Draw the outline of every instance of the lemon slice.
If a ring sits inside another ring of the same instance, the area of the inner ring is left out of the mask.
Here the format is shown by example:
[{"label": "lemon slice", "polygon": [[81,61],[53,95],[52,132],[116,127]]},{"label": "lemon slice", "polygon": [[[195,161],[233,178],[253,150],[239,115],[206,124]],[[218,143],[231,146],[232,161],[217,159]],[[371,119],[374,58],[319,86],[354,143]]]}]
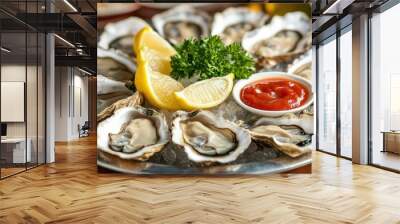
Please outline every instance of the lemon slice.
[{"label": "lemon slice", "polygon": [[163,55],[159,52],[146,46],[142,46],[139,50],[138,55],[139,60],[138,62],[141,63],[140,61],[145,61],[149,63],[149,65],[153,71],[155,71],[159,72],[163,74],[169,75],[172,69],[171,70],[170,60],[171,60],[169,55]]},{"label": "lemon slice", "polygon": [[192,84],[181,91],[175,93],[175,96],[181,107],[187,110],[191,110],[200,109],[210,108],[218,105],[224,101],[230,94],[232,90],[233,86],[234,74],[230,74],[223,77],[217,77],[205,80]]},{"label": "lemon slice", "polygon": [[141,61],[138,65],[135,77],[135,85],[138,91],[142,92],[145,97],[152,105],[161,109],[176,110],[180,109],[180,106],[176,99],[174,94],[176,91],[180,91],[184,88],[183,85],[171,77],[163,74],[159,72],[152,70],[147,61]]},{"label": "lemon slice", "polygon": [[147,26],[143,28],[135,35],[134,42],[134,50],[137,55],[138,55],[138,59],[141,60],[141,56],[139,52],[142,47],[146,47],[155,51],[160,55],[163,57],[170,57],[176,54],[176,52],[174,48],[164,39],[158,34],[149,27]]}]

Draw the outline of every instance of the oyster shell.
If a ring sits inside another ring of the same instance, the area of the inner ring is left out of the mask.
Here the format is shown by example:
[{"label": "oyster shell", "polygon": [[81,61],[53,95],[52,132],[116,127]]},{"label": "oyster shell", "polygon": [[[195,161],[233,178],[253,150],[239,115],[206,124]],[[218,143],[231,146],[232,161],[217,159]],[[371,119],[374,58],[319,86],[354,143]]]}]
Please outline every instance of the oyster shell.
[{"label": "oyster shell", "polygon": [[97,95],[107,94],[116,92],[120,92],[122,94],[130,95],[131,93],[131,91],[126,87],[124,82],[118,81],[113,80],[106,77],[102,75],[97,75]]},{"label": "oyster shell", "polygon": [[300,58],[294,61],[294,63],[289,68],[288,72],[291,74],[295,74],[300,76],[309,80],[312,80],[312,63],[311,52],[309,52],[302,58]]},{"label": "oyster shell", "polygon": [[308,42],[311,41],[310,35],[311,29],[311,23],[307,15],[301,12],[293,12],[285,15],[284,17],[278,16],[273,17],[272,21],[268,24],[245,34],[242,40],[242,44],[243,48],[252,54],[257,59],[257,63],[259,67],[269,68],[281,63],[290,61],[301,54],[309,50]]},{"label": "oyster shell", "polygon": [[253,125],[253,126],[257,126],[263,124],[268,125],[289,126],[297,126],[301,128],[306,134],[313,134],[314,132],[314,118],[312,114],[308,113],[303,113],[297,114],[289,113],[279,117],[262,117],[257,120]]},{"label": "oyster shell", "polygon": [[97,111],[98,113],[102,111],[109,106],[118,101],[126,98],[130,96],[131,94],[132,93],[120,92],[113,92],[113,93],[97,95]]},{"label": "oyster shell", "polygon": [[133,39],[137,32],[145,26],[150,26],[145,21],[137,17],[129,17],[129,18],[119,21],[115,23],[110,23],[105,26],[104,31],[100,36],[98,46],[104,49],[109,49],[111,48],[120,50],[133,58],[135,55],[132,47]]},{"label": "oyster shell", "polygon": [[222,12],[215,14],[214,19],[212,26],[211,35],[219,35],[225,44],[230,44],[236,42],[240,43],[245,33],[250,31],[258,27],[263,25],[268,20],[268,16],[261,12],[255,12],[246,7],[234,7],[226,9]]},{"label": "oyster shell", "polygon": [[101,48],[97,48],[97,74],[98,72],[97,81],[97,111],[99,112],[105,109],[105,108],[118,100],[131,96],[134,89],[130,89],[127,85],[134,80],[134,76],[136,69],[134,62],[128,58],[125,54],[114,49],[110,49],[106,50]]},{"label": "oyster shell", "polygon": [[106,50],[101,48],[97,48],[97,73],[106,77],[113,80],[120,81],[124,81],[133,80],[136,69],[136,65],[135,65],[134,61],[130,60],[127,55],[113,49]]},{"label": "oyster shell", "polygon": [[302,114],[298,116],[290,113],[279,118],[272,118],[264,117],[255,122],[253,126],[249,130],[252,137],[255,141],[261,142],[274,148],[293,158],[300,156],[311,151],[311,148],[307,146],[311,143],[313,128],[313,117],[308,114]]},{"label": "oyster shell", "polygon": [[97,116],[97,122],[100,122],[106,118],[112,115],[116,110],[126,107],[132,107],[140,105],[143,103],[143,96],[139,93],[141,92],[136,92],[131,96],[117,101],[100,112]]},{"label": "oyster shell", "polygon": [[313,33],[309,32],[304,36],[303,35],[302,41],[301,39],[297,46],[297,50],[302,51],[312,49],[312,34]]},{"label": "oyster shell", "polygon": [[152,18],[152,22],[159,34],[165,38],[173,44],[178,44],[189,38],[194,38],[205,37],[209,35],[210,31],[209,27],[211,19],[209,15],[204,12],[187,5],[180,5],[164,12],[156,15]]},{"label": "oyster shell", "polygon": [[234,161],[247,149],[251,142],[251,137],[247,131],[231,122],[215,116],[215,115],[208,111],[198,111],[189,113],[183,111],[179,111],[174,114],[174,118],[172,122],[172,141],[176,144],[182,146],[189,159],[198,163],[228,163]]},{"label": "oyster shell", "polygon": [[162,150],[162,149],[169,141],[169,130],[164,115],[152,109],[149,109],[138,106],[132,107],[125,107],[117,110],[109,117],[98,124],[97,133],[97,145],[99,149],[124,159],[133,159],[141,161],[146,161],[154,154]]}]

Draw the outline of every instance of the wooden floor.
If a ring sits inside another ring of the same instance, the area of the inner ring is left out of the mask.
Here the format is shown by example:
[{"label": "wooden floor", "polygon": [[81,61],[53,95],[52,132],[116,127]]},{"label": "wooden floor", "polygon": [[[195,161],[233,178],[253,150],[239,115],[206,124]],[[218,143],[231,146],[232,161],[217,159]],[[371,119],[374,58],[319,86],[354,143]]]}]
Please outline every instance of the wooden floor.
[{"label": "wooden floor", "polygon": [[1,168],[1,178],[5,178],[9,176],[14,175],[18,173],[23,172],[27,169],[31,169],[37,166],[37,164],[29,164],[28,162],[27,167],[25,167],[25,165],[18,164],[18,167],[13,167]]},{"label": "wooden floor", "polygon": [[98,174],[96,168],[96,151],[94,138],[88,138],[79,142],[57,146],[57,163],[40,167],[0,181],[0,223],[144,223],[296,223],[370,223],[377,224],[400,223],[400,175],[368,166],[353,165],[348,161],[321,153],[314,153],[313,174],[286,174],[270,176],[214,177],[142,177],[119,174]]},{"label": "wooden floor", "polygon": [[386,167],[397,170],[400,170],[400,155],[398,154],[393,153],[389,152],[382,152],[378,150],[375,150],[373,156],[373,163],[378,165]]},{"label": "wooden floor", "polygon": [[19,168],[20,167],[16,168],[0,168],[1,170],[1,176],[2,178],[5,177],[21,172],[26,170],[25,167],[21,168],[23,167]]}]

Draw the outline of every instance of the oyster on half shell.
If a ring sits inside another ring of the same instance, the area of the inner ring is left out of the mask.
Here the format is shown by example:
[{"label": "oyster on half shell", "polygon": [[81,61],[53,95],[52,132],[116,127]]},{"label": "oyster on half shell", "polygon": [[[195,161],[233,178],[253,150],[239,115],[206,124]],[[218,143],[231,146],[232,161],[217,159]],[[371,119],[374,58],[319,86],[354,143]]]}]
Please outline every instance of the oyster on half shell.
[{"label": "oyster on half shell", "polygon": [[130,96],[131,94],[132,93],[128,94],[125,92],[113,92],[113,93],[97,95],[97,113],[99,113],[111,105],[120,100],[122,100]]},{"label": "oyster on half shell", "polygon": [[205,37],[209,35],[210,31],[210,23],[211,19],[209,15],[204,12],[187,5],[180,5],[164,12],[156,15],[152,19],[153,24],[156,30],[166,39],[173,44],[178,44],[189,38],[196,38]]},{"label": "oyster on half shell", "polygon": [[136,70],[136,66],[133,60],[129,59],[127,55],[126,55],[121,52],[111,49],[106,50],[101,48],[97,48],[97,73],[115,81],[123,81],[134,80],[134,75]]},{"label": "oyster on half shell", "polygon": [[141,105],[143,102],[143,98],[144,98],[140,92],[136,91],[133,95],[123,99],[119,100],[107,107],[103,110],[97,114],[97,122],[100,122],[108,117],[112,116],[112,114],[117,110],[126,107],[133,107]]},{"label": "oyster on half shell", "polygon": [[112,115],[98,124],[97,135],[97,145],[99,149],[106,152],[120,157],[124,159],[132,159],[142,161],[146,161],[154,154],[162,150],[165,145],[169,142],[169,129],[164,115],[152,109],[149,109],[138,106],[126,107],[116,110],[113,115]]},{"label": "oyster on half shell", "polygon": [[314,132],[314,118],[312,114],[303,112],[303,113],[298,114],[290,113],[284,115],[280,117],[262,117],[257,120],[253,125],[253,126],[257,126],[261,124],[284,126],[297,126],[301,128],[307,134],[313,134]]},{"label": "oyster on half shell", "polygon": [[230,44],[235,42],[240,43],[245,33],[250,31],[258,27],[263,25],[268,20],[268,16],[262,12],[257,12],[253,11],[246,7],[234,7],[230,8],[226,8],[223,12],[215,14],[214,19],[212,26],[211,35],[219,35],[225,44]]},{"label": "oyster on half shell", "polygon": [[292,61],[291,60],[310,49],[309,42],[312,40],[309,34],[311,31],[311,26],[310,19],[302,12],[287,13],[284,17],[279,16],[275,16],[270,23],[245,34],[242,40],[242,44],[243,48],[252,54],[257,60],[258,66],[267,68],[272,67],[279,63]]},{"label": "oyster on half shell", "polygon": [[114,49],[110,49],[106,50],[101,48],[97,48],[97,111],[99,112],[105,109],[105,108],[118,100],[123,99],[132,95],[132,89],[128,88],[128,84],[134,80],[134,76],[136,69],[134,62],[128,58],[128,56],[121,52]]},{"label": "oyster on half shell", "polygon": [[110,23],[105,26],[104,31],[100,36],[98,46],[104,49],[117,49],[123,52],[132,57],[136,56],[135,55],[132,47],[133,39],[137,32],[141,30],[144,26],[150,26],[145,21],[137,17],[129,17],[129,18],[119,21],[115,23]]},{"label": "oyster on half shell", "polygon": [[122,94],[124,94],[128,96],[131,95],[131,90],[130,90],[126,87],[125,82],[113,80],[108,78],[104,76],[99,74],[98,76],[97,74],[97,95],[100,95],[114,93],[118,92]]},{"label": "oyster on half shell", "polygon": [[234,161],[247,149],[251,142],[251,137],[247,131],[231,122],[215,116],[210,111],[203,111],[189,112],[179,111],[174,114],[174,118],[172,122],[172,141],[176,144],[182,146],[189,159],[195,162],[207,164],[214,163],[228,163]]},{"label": "oyster on half shell", "polygon": [[304,57],[300,58],[295,60],[291,66],[289,67],[288,71],[290,74],[294,74],[310,80],[312,79],[312,63],[311,52],[309,51],[310,52],[306,53]]},{"label": "oyster on half shell", "polygon": [[282,152],[291,157],[298,157],[311,151],[310,145],[313,131],[313,118],[311,114],[303,114],[298,115],[292,114],[288,114],[278,118],[263,117],[256,121],[249,129],[251,135],[254,140],[261,142],[273,148]]}]

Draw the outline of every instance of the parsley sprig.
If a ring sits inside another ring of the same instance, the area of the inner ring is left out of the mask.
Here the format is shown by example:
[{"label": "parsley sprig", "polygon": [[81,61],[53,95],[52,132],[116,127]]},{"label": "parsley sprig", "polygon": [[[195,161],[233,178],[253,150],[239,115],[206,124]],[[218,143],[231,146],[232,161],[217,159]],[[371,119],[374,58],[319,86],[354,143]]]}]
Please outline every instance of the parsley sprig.
[{"label": "parsley sprig", "polygon": [[171,73],[172,77],[176,79],[191,78],[194,76],[201,80],[208,79],[214,77],[224,76],[230,73],[234,74],[236,79],[243,79],[249,77],[255,70],[255,63],[249,54],[237,43],[235,43],[225,46],[219,36],[212,36],[201,39],[187,39],[182,44],[175,46],[177,53],[171,59],[172,72]]}]

